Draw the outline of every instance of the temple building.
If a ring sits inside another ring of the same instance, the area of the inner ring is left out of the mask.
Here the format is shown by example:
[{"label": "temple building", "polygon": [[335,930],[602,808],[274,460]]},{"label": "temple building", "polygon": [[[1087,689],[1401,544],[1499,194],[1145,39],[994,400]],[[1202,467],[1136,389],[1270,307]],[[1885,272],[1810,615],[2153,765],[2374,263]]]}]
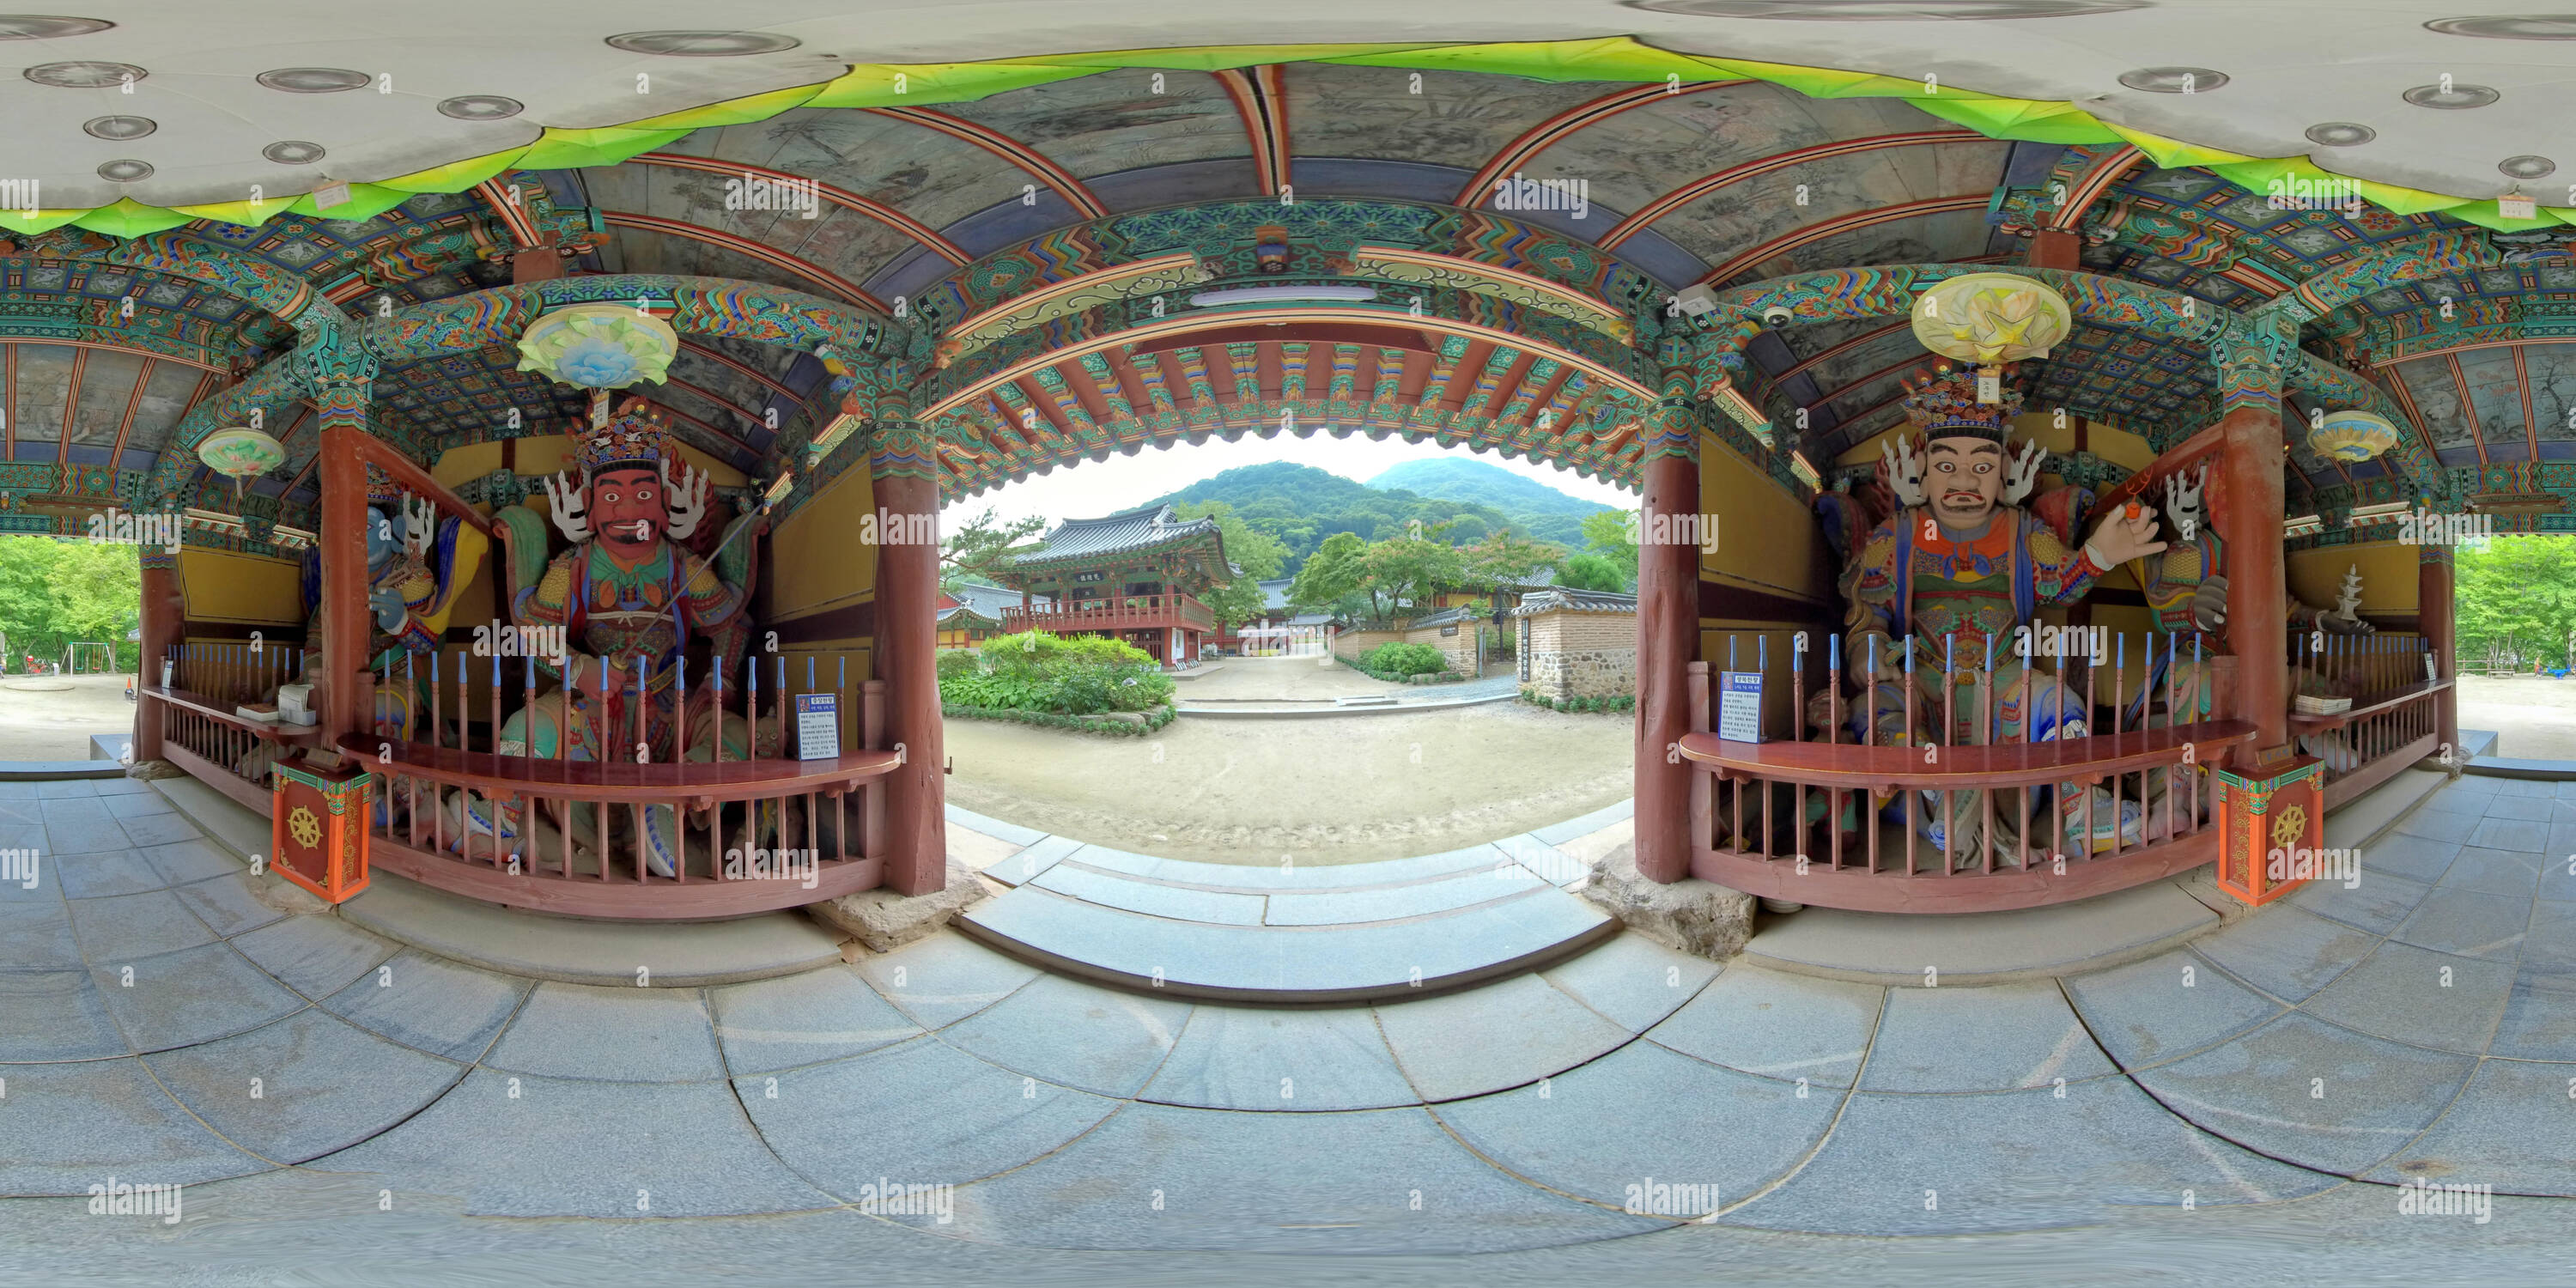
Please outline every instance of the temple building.
[{"label": "temple building", "polygon": [[[942,592],[937,620],[939,629],[938,644],[943,648],[972,648],[995,636],[1010,633],[1004,624],[1005,609],[1022,604],[1022,595],[1002,588],[963,583]],[[1031,607],[1043,607],[1048,601],[1040,600]]]},{"label": "temple building", "polygon": [[1233,578],[1214,519],[1181,520],[1168,504],[1090,519],[1066,520],[1047,533],[1038,549],[1015,558],[999,579],[1022,593],[1022,604],[1001,606],[1007,634],[1032,629],[1053,633],[1098,635],[1123,640],[1169,666],[1195,662],[1218,623],[1199,595]]}]

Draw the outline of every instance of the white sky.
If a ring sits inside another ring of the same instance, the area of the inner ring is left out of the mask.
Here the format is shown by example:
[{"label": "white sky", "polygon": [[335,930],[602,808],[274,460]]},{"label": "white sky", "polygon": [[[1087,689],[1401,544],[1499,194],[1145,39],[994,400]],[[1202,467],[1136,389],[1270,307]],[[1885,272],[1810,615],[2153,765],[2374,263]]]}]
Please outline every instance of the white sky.
[{"label": "white sky", "polygon": [[1306,440],[1284,435],[1269,440],[1250,436],[1231,442],[1215,439],[1195,448],[1184,442],[1166,449],[1144,448],[1135,456],[1114,455],[1104,462],[1084,461],[952,503],[943,514],[942,530],[949,533],[989,505],[1006,521],[1032,513],[1053,522],[1067,518],[1088,518],[1130,509],[1231,468],[1280,461],[1312,466],[1363,483],[1402,462],[1456,454],[1497,466],[1577,498],[1627,510],[1639,503],[1634,494],[1554,466],[1391,438],[1380,443],[1359,435],[1339,439],[1320,433]]}]

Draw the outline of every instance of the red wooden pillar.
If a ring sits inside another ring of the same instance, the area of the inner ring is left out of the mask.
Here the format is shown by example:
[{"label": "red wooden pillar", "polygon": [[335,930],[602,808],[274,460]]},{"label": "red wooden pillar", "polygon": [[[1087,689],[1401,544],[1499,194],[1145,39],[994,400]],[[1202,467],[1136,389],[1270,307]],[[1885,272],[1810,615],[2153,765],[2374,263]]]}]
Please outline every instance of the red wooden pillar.
[{"label": "red wooden pillar", "polygon": [[2214,342],[2226,412],[2221,421],[2221,468],[2225,482],[2221,535],[2226,544],[2227,638],[2237,666],[2235,717],[2254,722],[2258,736],[2235,750],[2231,763],[2244,768],[2288,755],[2290,684],[2286,647],[2287,597],[2283,544],[2285,451],[2281,418],[2281,369],[2296,345],[2284,322],[2265,330],[2262,324],[2230,329]]},{"label": "red wooden pillar", "polygon": [[[2419,546],[2419,629],[2437,665],[2439,679],[2456,680],[2454,555],[2452,547],[2428,543]],[[2459,740],[2457,688],[2442,691],[2436,698],[2438,749],[2457,756]]]},{"label": "red wooden pillar", "polygon": [[2080,269],[2081,236],[2073,230],[2042,228],[2034,231],[2027,261],[2031,267],[2073,270]]},{"label": "red wooden pillar", "polygon": [[1698,650],[1699,545],[1681,535],[1696,532],[1697,520],[1684,525],[1672,522],[1700,512],[1700,479],[1693,422],[1688,405],[1657,407],[1655,416],[1665,421],[1642,468],[1642,514],[1639,545],[1637,691],[1634,760],[1635,859],[1641,876],[1668,883],[1689,876],[1691,762],[1677,760],[1670,751],[1689,728],[1688,669]]},{"label": "red wooden pillar", "polygon": [[[875,502],[893,534],[912,536],[928,530],[931,540],[879,544],[875,598],[875,670],[888,689],[887,737],[903,748],[906,760],[889,778],[888,848],[883,882],[906,896],[943,889],[946,877],[943,731],[935,663],[939,546],[935,535],[938,504],[937,457],[928,431],[914,421],[875,423],[872,465]],[[917,524],[907,516],[926,516]]]},{"label": "red wooden pillar", "polygon": [[361,706],[359,672],[366,666],[371,618],[369,609],[366,534],[369,523],[367,481],[357,442],[361,428],[326,422],[321,434],[319,547],[321,568],[320,640],[323,732],[326,746],[343,734],[360,732],[369,722]]},{"label": "red wooden pillar", "polygon": [[142,692],[161,685],[161,662],[181,640],[184,627],[184,611],[175,553],[159,547],[141,546],[140,593],[141,638],[139,647],[135,728],[131,746],[137,762],[162,758],[162,712],[153,701],[141,698]]}]

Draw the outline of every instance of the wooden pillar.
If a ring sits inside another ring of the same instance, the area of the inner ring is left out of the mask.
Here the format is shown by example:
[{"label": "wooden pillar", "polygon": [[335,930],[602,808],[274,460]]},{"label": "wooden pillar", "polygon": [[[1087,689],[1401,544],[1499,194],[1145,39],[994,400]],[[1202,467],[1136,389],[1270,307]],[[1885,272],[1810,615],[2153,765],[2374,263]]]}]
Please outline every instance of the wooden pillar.
[{"label": "wooden pillar", "polygon": [[326,423],[321,433],[319,547],[321,568],[320,640],[323,732],[326,746],[343,734],[360,732],[368,722],[368,713],[360,706],[363,689],[358,673],[366,666],[372,619],[369,608],[366,534],[369,521],[367,480],[357,441],[363,430],[351,425]]},{"label": "wooden pillar", "polygon": [[[2453,547],[2428,543],[2419,546],[2419,629],[2443,679],[2457,679],[2454,558]],[[2438,752],[2449,752],[2457,760],[2466,758],[2459,755],[2458,694],[2456,685],[2436,697]]]},{"label": "wooden pillar", "polygon": [[1688,761],[1675,762],[1670,750],[1689,729],[1688,668],[1698,649],[1699,545],[1682,534],[1696,532],[1696,519],[1686,527],[1672,522],[1700,512],[1700,475],[1696,457],[1695,424],[1688,406],[1662,405],[1654,413],[1664,423],[1642,468],[1643,512],[1639,544],[1637,694],[1634,757],[1635,857],[1641,876],[1669,883],[1690,875],[1690,784],[1696,768]]},{"label": "wooden pillar", "polygon": [[2235,749],[2231,763],[2242,768],[2264,763],[2289,754],[2288,706],[2292,697],[2286,648],[2287,598],[2283,545],[2285,452],[2281,416],[2281,369],[2296,343],[2287,321],[2230,328],[2213,343],[2226,411],[2221,420],[2221,472],[2225,482],[2221,535],[2226,544],[2227,637],[2237,665],[2235,717],[2255,723],[2256,739]]},{"label": "wooden pillar", "polygon": [[2030,267],[2072,270],[2080,269],[2081,235],[2071,230],[2042,228],[2034,232],[2027,260]]},{"label": "wooden pillar", "polygon": [[926,515],[930,541],[879,544],[874,608],[876,625],[874,658],[877,678],[888,682],[888,738],[903,748],[906,760],[888,780],[889,812],[884,885],[906,896],[942,890],[946,879],[943,730],[935,661],[939,547],[935,531],[938,502],[937,459],[926,429],[914,422],[880,422],[871,426],[874,497],[881,515],[892,516],[892,532],[912,534],[916,526],[907,516]]},{"label": "wooden pillar", "polygon": [[139,694],[161,684],[161,661],[181,639],[184,629],[184,610],[175,554],[160,547],[141,546],[140,593],[141,642],[139,647],[136,714],[132,746],[136,762],[162,758],[162,710]]}]

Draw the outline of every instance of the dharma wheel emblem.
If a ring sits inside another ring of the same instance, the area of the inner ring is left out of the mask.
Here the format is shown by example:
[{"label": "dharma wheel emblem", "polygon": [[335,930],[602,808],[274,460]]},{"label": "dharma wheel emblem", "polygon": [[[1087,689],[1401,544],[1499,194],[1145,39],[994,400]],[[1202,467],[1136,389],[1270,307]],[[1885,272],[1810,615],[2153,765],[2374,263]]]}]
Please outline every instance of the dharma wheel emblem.
[{"label": "dharma wheel emblem", "polygon": [[2286,804],[2272,825],[2272,840],[2276,847],[2291,847],[2305,836],[2307,819],[2304,807],[2296,803]]},{"label": "dharma wheel emblem", "polygon": [[322,830],[318,820],[309,807],[297,805],[290,814],[288,821],[290,833],[297,844],[307,849],[315,848],[320,843]]}]

